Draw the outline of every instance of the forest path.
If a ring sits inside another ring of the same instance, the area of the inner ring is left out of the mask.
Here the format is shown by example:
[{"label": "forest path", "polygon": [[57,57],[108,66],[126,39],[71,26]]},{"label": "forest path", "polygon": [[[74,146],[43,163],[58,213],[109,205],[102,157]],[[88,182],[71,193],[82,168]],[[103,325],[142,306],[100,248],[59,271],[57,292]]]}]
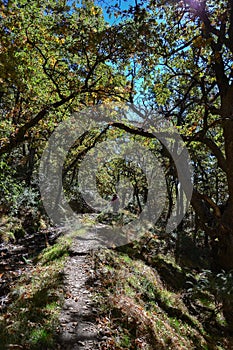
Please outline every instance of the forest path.
[{"label": "forest path", "polygon": [[64,269],[65,287],[65,301],[60,316],[60,326],[58,338],[58,349],[67,350],[94,350],[101,349],[101,345],[103,342],[103,333],[101,337],[101,329],[99,329],[97,320],[98,312],[95,303],[93,299],[96,283],[94,279],[94,258],[93,249],[100,245],[100,241],[97,239],[96,230],[92,229],[84,238],[78,237],[74,238],[70,251],[70,256],[67,261]]}]

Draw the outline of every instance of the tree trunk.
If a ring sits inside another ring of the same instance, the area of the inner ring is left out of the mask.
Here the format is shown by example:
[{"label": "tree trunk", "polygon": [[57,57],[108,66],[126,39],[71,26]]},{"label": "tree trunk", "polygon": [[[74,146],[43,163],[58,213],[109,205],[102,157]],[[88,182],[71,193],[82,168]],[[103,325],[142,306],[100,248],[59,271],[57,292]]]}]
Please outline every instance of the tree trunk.
[{"label": "tree trunk", "polygon": [[227,323],[230,327],[232,330],[233,324],[233,297],[231,294],[229,297],[224,299],[223,302],[223,313],[224,317],[227,322]]},{"label": "tree trunk", "polygon": [[[194,190],[191,202],[194,209],[199,218],[199,224],[202,229],[210,236],[212,244],[212,248],[214,263],[215,267],[219,270],[223,270],[228,271],[233,269],[233,204],[229,196],[229,198],[222,214],[219,207],[217,211],[213,205],[211,208],[215,210],[215,214],[209,210],[205,196],[202,195],[195,191]],[[222,298],[223,309],[223,313],[226,320],[229,326],[233,328],[233,294]]]},{"label": "tree trunk", "polygon": [[218,238],[218,245],[217,254],[215,257],[215,262],[218,267],[224,270],[228,271],[232,269],[233,269],[233,234],[232,232],[228,232],[223,235],[222,238]]},{"label": "tree trunk", "polygon": [[[216,257],[214,257],[216,266],[226,271],[233,270],[233,207],[232,196],[231,191],[229,191],[230,195],[223,213],[220,220],[219,230],[217,231],[218,235],[217,240],[218,246]],[[227,323],[229,327],[233,328],[233,295],[231,292],[229,295],[225,295],[222,299],[223,309],[223,314]],[[231,168],[233,163],[233,159],[230,167]],[[233,174],[230,174],[230,178]]]},{"label": "tree trunk", "polygon": [[[219,265],[222,269],[228,270],[233,269],[233,120],[229,118],[224,121],[223,132],[225,144],[226,172],[229,198],[228,199],[227,204],[221,217],[219,230],[218,233],[219,245],[217,257],[217,261]],[[225,103],[225,109],[228,104],[230,111],[226,111],[232,115],[232,101],[233,93],[232,95],[232,88],[229,92],[230,97],[230,101],[224,101],[229,103]]]}]

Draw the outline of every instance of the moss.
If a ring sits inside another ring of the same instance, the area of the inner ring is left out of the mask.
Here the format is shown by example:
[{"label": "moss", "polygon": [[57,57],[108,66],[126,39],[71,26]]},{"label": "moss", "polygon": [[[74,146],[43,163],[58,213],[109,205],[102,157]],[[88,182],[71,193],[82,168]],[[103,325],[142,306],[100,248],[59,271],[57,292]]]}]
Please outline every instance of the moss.
[{"label": "moss", "polygon": [[53,344],[53,336],[50,332],[45,329],[37,328],[39,329],[33,329],[30,335],[29,339],[29,343],[32,349],[41,349],[41,347],[46,346],[46,347],[54,345]]},{"label": "moss", "polygon": [[65,240],[64,238],[52,246],[47,247],[40,255],[38,259],[42,264],[47,264],[52,262],[52,261],[60,259],[68,256],[68,253],[71,242],[70,238],[68,238]]}]

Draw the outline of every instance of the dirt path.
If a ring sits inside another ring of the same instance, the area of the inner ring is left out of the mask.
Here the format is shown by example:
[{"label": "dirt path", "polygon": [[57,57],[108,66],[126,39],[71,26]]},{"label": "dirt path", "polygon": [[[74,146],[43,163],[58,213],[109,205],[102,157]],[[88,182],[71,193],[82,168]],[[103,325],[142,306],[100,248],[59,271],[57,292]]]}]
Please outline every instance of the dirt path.
[{"label": "dirt path", "polygon": [[95,283],[93,279],[94,275],[94,265],[93,248],[97,246],[96,232],[90,232],[89,237],[81,238],[75,238],[72,245],[69,258],[65,267],[65,283],[66,299],[60,317],[60,325],[58,345],[58,349],[67,350],[94,350],[101,349],[101,344],[103,341],[103,335],[101,337],[97,322],[98,312],[94,304],[92,291],[95,287]]}]

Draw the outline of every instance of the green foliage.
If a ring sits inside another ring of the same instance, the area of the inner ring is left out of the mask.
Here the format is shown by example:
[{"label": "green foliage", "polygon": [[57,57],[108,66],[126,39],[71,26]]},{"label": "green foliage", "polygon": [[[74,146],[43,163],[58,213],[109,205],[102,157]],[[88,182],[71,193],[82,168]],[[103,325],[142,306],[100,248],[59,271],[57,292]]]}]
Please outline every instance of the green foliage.
[{"label": "green foliage", "polygon": [[[233,154],[232,150],[233,136],[232,108],[233,92],[232,84],[233,68],[233,34],[232,1],[138,1],[123,8],[120,1],[109,5],[108,12],[118,19],[118,24],[111,25],[105,22],[102,8],[92,0],[72,2],[45,0],[34,1],[14,0],[0,2],[0,32],[1,38],[0,67],[0,204],[13,216],[25,215],[29,211],[33,220],[40,204],[39,192],[31,186],[46,142],[57,125],[73,113],[85,107],[118,101],[136,101],[137,96],[149,110],[156,111],[156,116],[166,119],[176,126],[187,145],[192,159],[195,191],[192,197],[192,204],[196,213],[195,222],[201,226],[201,233],[196,226],[196,239],[203,239],[203,231],[214,239],[219,251],[216,263],[230,271],[232,267]],[[168,261],[163,254],[155,256],[148,254],[148,263],[154,266],[149,268],[142,262],[135,263],[127,256],[121,255],[109,258],[107,272],[107,287],[117,299],[109,301],[111,308],[118,311],[124,320],[124,326],[117,346],[145,346],[136,344],[135,321],[139,333],[147,332],[149,338],[162,348],[194,347],[196,339],[202,349],[207,347],[203,329],[198,333],[197,322],[187,311],[183,302],[177,298],[173,290],[166,290],[155,272],[154,267],[163,275],[164,281],[177,290],[181,290],[186,276],[174,262]],[[132,167],[125,162],[117,159],[105,162],[98,170],[97,185],[99,192],[105,199],[116,191],[119,180],[137,190],[139,202],[146,203],[146,180],[140,168]],[[65,166],[67,171],[64,188],[69,199],[73,199],[77,193],[78,184],[76,171],[86,153],[98,143],[107,140],[125,140],[128,136],[124,132],[110,128],[103,136],[98,130],[93,130],[71,149]],[[232,300],[231,272],[223,272],[216,275],[208,271],[203,271],[189,290],[210,308],[214,296],[216,303]],[[166,169],[166,178],[170,195],[170,210],[174,205],[172,196],[176,189],[177,175],[171,158],[152,140],[140,140],[161,158]],[[63,258],[67,253],[67,243],[63,242],[47,249],[41,259],[42,270],[48,268],[50,263]],[[21,294],[15,305],[16,310],[21,299],[25,301],[23,308],[28,309],[35,302],[38,308],[43,304],[41,296],[45,291],[49,302],[48,284],[35,291],[30,285],[32,297]],[[34,322],[31,333],[26,333],[26,338],[37,347],[44,346],[50,340],[50,332],[46,327],[38,328]],[[16,320],[14,326],[10,321],[5,330],[9,329],[19,340],[19,334],[26,329],[26,311],[23,309],[23,321],[12,311]],[[8,235],[14,237],[13,222],[5,227]],[[137,256],[148,251],[146,245],[137,250]],[[120,297],[115,294],[113,276],[116,280]],[[139,125],[139,131],[147,121],[146,117]],[[68,169],[74,159],[75,167]],[[37,317],[30,308],[31,317]],[[131,134],[130,141],[138,138]],[[189,215],[187,224],[192,225]],[[225,204],[229,196],[228,209]],[[98,219],[106,219],[105,214]],[[135,215],[136,207],[131,212]],[[140,315],[145,323],[140,322]]]},{"label": "green foliage", "polygon": [[67,117],[71,111],[84,105],[93,105],[115,95],[118,99],[126,93],[124,88],[125,78],[108,62],[125,52],[121,45],[112,52],[108,42],[114,42],[118,33],[110,30],[104,21],[102,10],[91,1],[81,4],[75,2],[70,4],[59,1],[55,3],[44,1],[33,1],[29,4],[25,4],[23,0],[16,0],[7,4],[2,3],[0,14],[1,20],[0,31],[3,43],[0,58],[1,94],[1,105],[2,117],[0,121],[1,129],[5,131],[1,135],[1,145],[0,152],[10,151],[20,143],[26,140],[41,144],[40,138],[50,134],[59,121]]},{"label": "green foliage", "polygon": [[193,295],[202,295],[207,297],[211,295],[214,296],[215,302],[217,306],[222,303],[223,300],[227,300],[229,301],[233,299],[233,290],[232,279],[233,275],[232,271],[227,271],[229,272],[223,271],[216,274],[208,270],[204,270],[198,275],[195,283],[189,282],[190,287],[188,291],[193,293]]},{"label": "green foliage", "polygon": [[15,171],[10,168],[6,161],[2,160],[0,162],[0,204],[8,206],[8,207],[13,205],[13,206],[17,204],[17,201],[21,191],[22,191],[22,186],[14,179]]},{"label": "green foliage", "polygon": [[13,214],[17,214],[21,211],[27,212],[28,210],[32,209],[37,210],[40,204],[40,197],[38,192],[39,191],[34,189],[22,186],[21,190],[15,198],[15,202],[11,209],[11,213]]},{"label": "green foliage", "polygon": [[68,255],[68,249],[71,243],[71,239],[69,238],[62,238],[64,239],[60,239],[59,242],[50,247],[46,248],[43,252],[38,258],[42,265],[45,265],[49,264],[55,260],[62,259]]},{"label": "green foliage", "polygon": [[50,334],[45,330],[47,329],[34,329],[31,333],[29,341],[32,345],[32,347],[30,348],[38,349],[44,346],[48,347],[52,345],[52,341],[51,334]]}]

